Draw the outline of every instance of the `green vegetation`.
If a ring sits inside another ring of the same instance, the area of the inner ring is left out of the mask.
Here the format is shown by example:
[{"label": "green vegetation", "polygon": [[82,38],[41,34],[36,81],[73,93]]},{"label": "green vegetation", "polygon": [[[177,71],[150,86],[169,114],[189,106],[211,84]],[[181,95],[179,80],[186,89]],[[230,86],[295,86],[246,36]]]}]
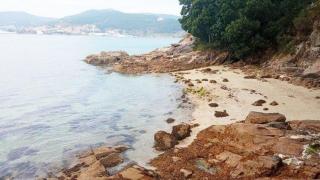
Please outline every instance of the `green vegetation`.
[{"label": "green vegetation", "polygon": [[311,144],[307,147],[306,152],[308,154],[316,154],[320,153],[320,144],[316,143],[312,144]]},{"label": "green vegetation", "polygon": [[204,87],[201,87],[197,89],[189,88],[184,89],[184,93],[189,93],[197,95],[200,97],[204,97],[210,94]]},{"label": "green vegetation", "polygon": [[[295,28],[304,28],[305,19],[296,19],[296,17],[303,17],[300,13],[304,11],[309,12],[307,9],[315,0],[179,0],[182,7],[180,23],[182,24],[182,28],[193,35],[198,38],[198,47],[202,48],[212,48],[230,51],[233,58],[238,59],[243,58],[257,52],[261,52],[269,47],[277,47],[281,46],[286,51],[292,51],[292,37],[295,32]],[[304,16],[310,16],[305,14]]]}]

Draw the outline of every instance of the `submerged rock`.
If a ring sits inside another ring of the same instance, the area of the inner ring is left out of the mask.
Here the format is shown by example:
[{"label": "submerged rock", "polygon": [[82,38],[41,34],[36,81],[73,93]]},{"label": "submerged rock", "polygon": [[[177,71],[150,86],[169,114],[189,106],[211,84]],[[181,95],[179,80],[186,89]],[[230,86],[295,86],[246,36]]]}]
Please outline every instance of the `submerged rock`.
[{"label": "submerged rock", "polygon": [[165,121],[170,124],[175,122],[175,119],[171,118],[169,118]]}]

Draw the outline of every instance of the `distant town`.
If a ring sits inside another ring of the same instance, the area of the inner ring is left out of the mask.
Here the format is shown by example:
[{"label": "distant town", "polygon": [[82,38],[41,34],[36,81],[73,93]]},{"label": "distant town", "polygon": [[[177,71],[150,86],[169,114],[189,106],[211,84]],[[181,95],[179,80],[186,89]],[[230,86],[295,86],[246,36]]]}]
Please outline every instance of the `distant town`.
[{"label": "distant town", "polygon": [[11,33],[24,34],[50,35],[54,34],[73,35],[87,35],[108,36],[115,36],[119,37],[124,36],[131,36],[124,30],[116,29],[100,30],[96,25],[92,25],[88,24],[86,25],[72,25],[74,26],[66,25],[57,25],[49,26],[51,25],[46,25],[31,27],[15,27],[14,25],[6,26],[0,26],[0,34],[7,34]]}]

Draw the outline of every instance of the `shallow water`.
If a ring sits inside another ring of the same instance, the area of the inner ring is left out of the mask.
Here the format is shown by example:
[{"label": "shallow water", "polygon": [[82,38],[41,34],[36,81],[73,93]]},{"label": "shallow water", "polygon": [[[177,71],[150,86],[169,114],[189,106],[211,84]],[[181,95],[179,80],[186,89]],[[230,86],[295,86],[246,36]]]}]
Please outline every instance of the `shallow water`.
[{"label": "shallow water", "polygon": [[96,67],[85,64],[82,60],[86,55],[99,52],[103,50],[125,50],[131,54],[143,53],[178,41],[178,39],[170,38],[135,38],[131,37],[121,38],[85,36],[51,36],[17,35],[0,35],[0,157],[0,177],[8,175],[23,179],[31,178],[37,175],[42,175],[56,166],[67,165],[67,161],[76,151],[85,149],[91,146],[103,144],[111,145],[122,144],[131,145],[134,149],[128,152],[128,158],[133,161],[142,161],[152,155],[152,134],[159,129],[168,129],[169,127],[164,120],[169,117],[174,117],[181,121],[188,116],[185,110],[176,109],[180,102],[177,98],[181,95],[181,87],[173,82],[172,76],[164,75],[154,75],[132,76],[110,73]]}]

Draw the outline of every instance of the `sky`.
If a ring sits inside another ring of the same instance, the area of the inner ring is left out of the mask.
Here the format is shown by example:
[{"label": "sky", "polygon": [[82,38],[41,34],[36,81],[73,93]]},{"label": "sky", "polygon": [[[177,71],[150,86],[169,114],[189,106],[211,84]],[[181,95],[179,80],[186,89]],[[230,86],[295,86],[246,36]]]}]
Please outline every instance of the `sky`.
[{"label": "sky", "polygon": [[179,0],[0,0],[0,11],[22,11],[30,13],[36,15],[48,17],[54,17],[59,18],[65,16],[76,14],[87,10],[94,9],[112,9],[119,10],[124,12],[137,13],[155,13],[168,14],[179,15],[180,11]]}]

